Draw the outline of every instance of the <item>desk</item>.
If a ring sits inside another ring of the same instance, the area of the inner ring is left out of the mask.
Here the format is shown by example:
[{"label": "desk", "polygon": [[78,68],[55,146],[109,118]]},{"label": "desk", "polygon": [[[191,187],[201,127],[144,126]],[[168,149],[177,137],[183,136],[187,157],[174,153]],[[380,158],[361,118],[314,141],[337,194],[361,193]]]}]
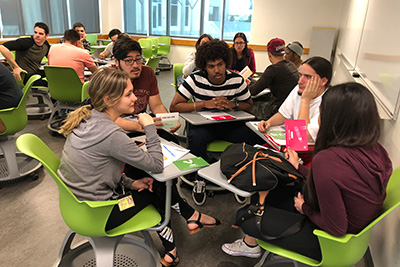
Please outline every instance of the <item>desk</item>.
[{"label": "desk", "polygon": [[[149,175],[155,179],[160,182],[166,182],[166,190],[165,213],[165,217],[163,222],[157,226],[147,230],[160,230],[164,228],[168,223],[170,219],[171,213],[171,193],[172,181],[174,178],[194,172],[201,168],[196,168],[182,171],[177,168],[174,164],[170,164],[160,173],[153,173],[149,172]],[[173,142],[170,142],[160,137],[161,144],[167,144],[172,146],[181,147]],[[189,153],[179,159],[186,159],[195,157],[193,154]],[[135,139],[145,141],[145,135],[141,136],[136,137],[132,138]],[[146,144],[144,145],[140,148],[145,149]]]},{"label": "desk", "polygon": [[221,172],[220,167],[220,161],[218,161],[207,167],[203,168],[198,171],[198,175],[199,175],[205,179],[234,193],[240,196],[245,197],[249,197],[255,193],[253,192],[249,192],[239,189],[232,185],[227,182],[227,179],[225,175]]},{"label": "desk", "polygon": [[93,60],[96,64],[97,66],[104,65],[110,65],[114,64],[114,59],[108,58],[105,59],[93,58]]},{"label": "desk", "polygon": [[95,45],[91,46],[91,49],[95,49],[95,52],[92,54],[96,57],[98,57],[101,51],[105,49],[107,47],[104,45]]},{"label": "desk", "polygon": [[231,110],[225,111],[223,111],[235,117],[235,119],[229,120],[209,120],[205,118],[201,115],[196,112],[190,112],[180,113],[180,117],[181,117],[189,123],[193,125],[203,125],[217,123],[224,123],[237,121],[248,120],[252,120],[256,117],[255,116],[244,111]]},{"label": "desk", "polygon": [[113,41],[110,39],[97,39],[98,44],[101,45],[106,45],[111,42]]}]

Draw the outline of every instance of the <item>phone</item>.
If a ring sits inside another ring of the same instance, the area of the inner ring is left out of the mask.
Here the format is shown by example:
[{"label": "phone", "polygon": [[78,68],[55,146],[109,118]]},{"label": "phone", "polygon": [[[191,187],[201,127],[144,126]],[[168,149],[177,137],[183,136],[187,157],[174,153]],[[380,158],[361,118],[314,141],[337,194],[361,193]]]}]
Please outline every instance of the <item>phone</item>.
[{"label": "phone", "polygon": [[135,144],[139,147],[145,144],[145,142],[140,140],[134,140]]}]

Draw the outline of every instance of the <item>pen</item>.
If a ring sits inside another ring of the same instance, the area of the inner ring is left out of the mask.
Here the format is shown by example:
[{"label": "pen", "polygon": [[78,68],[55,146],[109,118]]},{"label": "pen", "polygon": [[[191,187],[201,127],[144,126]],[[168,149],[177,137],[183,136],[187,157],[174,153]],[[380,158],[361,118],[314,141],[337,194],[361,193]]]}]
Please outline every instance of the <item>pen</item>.
[{"label": "pen", "polygon": [[175,157],[174,153],[168,149],[164,144],[163,147],[174,157]]}]

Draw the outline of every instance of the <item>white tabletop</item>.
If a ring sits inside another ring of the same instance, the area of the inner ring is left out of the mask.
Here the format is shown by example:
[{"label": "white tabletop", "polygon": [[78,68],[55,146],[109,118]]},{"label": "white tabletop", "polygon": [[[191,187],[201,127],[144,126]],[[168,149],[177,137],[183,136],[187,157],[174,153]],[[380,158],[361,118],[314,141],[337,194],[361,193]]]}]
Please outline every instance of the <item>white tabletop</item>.
[{"label": "white tabletop", "polygon": [[235,119],[231,120],[209,120],[205,118],[201,115],[196,112],[179,113],[181,114],[179,115],[189,123],[193,125],[203,125],[217,123],[224,123],[237,121],[246,120],[252,120],[256,117],[255,116],[244,111],[230,110],[226,110],[228,111],[222,111],[229,114],[235,117]]},{"label": "white tabletop", "polygon": [[220,161],[218,161],[207,167],[203,168],[198,171],[198,175],[209,181],[222,187],[238,195],[244,197],[248,197],[255,193],[253,192],[249,192],[239,189],[232,185],[227,182],[227,179],[225,175],[221,172],[220,167]]}]

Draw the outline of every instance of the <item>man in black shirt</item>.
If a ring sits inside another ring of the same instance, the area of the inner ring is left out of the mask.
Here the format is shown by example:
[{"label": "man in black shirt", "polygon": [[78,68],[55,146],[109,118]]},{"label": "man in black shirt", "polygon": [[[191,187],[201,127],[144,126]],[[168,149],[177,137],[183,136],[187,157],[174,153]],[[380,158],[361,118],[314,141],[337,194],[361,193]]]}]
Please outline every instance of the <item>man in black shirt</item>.
[{"label": "man in black shirt", "polygon": [[[21,72],[26,73],[24,83],[34,74],[38,74],[45,78],[44,71],[38,69],[43,58],[48,55],[50,45],[47,41],[49,34],[49,28],[44,22],[37,22],[34,27],[34,36],[27,38],[20,38],[13,41],[9,41],[0,46],[0,51],[13,68],[13,75],[19,80],[21,80]],[[47,85],[44,80],[38,80],[43,83],[35,83],[35,85]],[[12,54],[10,51],[15,51],[15,60]]]}]

